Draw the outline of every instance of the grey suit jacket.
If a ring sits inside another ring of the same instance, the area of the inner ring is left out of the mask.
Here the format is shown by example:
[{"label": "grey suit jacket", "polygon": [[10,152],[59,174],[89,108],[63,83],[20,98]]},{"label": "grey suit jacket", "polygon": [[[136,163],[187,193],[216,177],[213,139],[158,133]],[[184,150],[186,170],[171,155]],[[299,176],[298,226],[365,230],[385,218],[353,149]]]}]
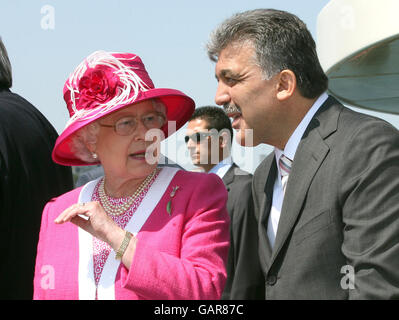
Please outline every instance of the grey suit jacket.
[{"label": "grey suit jacket", "polygon": [[259,259],[265,277],[264,290],[266,299],[378,299],[399,298],[399,132],[385,121],[349,110],[330,96],[311,121],[297,149],[288,181],[277,232],[274,249],[270,247],[266,231],[272,200],[273,186],[277,171],[274,153],[268,156],[258,167],[253,178],[253,192],[255,215],[258,223],[259,241]]},{"label": "grey suit jacket", "polygon": [[253,213],[253,205],[251,188],[252,176],[248,172],[241,170],[234,162],[222,179],[226,186],[228,193],[227,209],[230,217],[230,246],[227,267],[226,266],[228,276],[222,298],[234,300],[239,299],[256,299],[263,295],[263,275],[259,265],[257,244],[258,238],[256,230],[257,226]]}]

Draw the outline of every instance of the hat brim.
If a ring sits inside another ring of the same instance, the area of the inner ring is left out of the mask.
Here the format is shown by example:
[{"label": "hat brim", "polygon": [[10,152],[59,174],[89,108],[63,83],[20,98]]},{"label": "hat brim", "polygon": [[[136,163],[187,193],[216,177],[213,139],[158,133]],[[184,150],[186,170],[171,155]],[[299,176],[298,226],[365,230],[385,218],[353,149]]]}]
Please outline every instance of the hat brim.
[{"label": "hat brim", "polygon": [[[53,161],[61,165],[74,166],[83,166],[100,164],[97,162],[86,162],[76,157],[74,153],[71,150],[71,137],[78,131],[91,123],[112,113],[127,107],[149,99],[158,98],[163,102],[166,108],[166,113],[168,121],[175,121],[176,125],[176,130],[180,129],[188,120],[194,112],[195,104],[193,100],[182,92],[174,89],[155,88],[147,91],[141,91],[133,103],[118,105],[106,112],[87,119],[77,120],[70,124],[60,135],[56,141],[52,154]],[[169,131],[175,127],[166,125],[162,128],[166,138],[175,131]]]}]

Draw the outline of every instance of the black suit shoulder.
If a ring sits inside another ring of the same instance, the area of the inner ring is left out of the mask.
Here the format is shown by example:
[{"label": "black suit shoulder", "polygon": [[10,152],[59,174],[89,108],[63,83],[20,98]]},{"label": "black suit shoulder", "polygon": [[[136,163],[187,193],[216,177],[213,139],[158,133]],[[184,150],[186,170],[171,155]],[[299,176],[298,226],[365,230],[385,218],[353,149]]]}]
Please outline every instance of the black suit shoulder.
[{"label": "black suit shoulder", "polygon": [[233,164],[222,179],[226,186],[228,194],[227,208],[232,219],[233,212],[239,212],[246,211],[246,204],[250,199],[252,176],[251,174],[241,169],[234,163]]},{"label": "black suit shoulder", "polygon": [[263,299],[263,276],[259,264],[257,244],[258,243],[257,226],[253,212],[252,189],[252,175],[238,167],[234,164],[228,171],[223,179],[229,192],[229,196],[227,205],[231,220],[230,227],[230,244],[227,268],[227,272],[228,276],[222,298],[226,300],[231,299]]},{"label": "black suit shoulder", "polygon": [[31,299],[33,292],[33,272],[42,211],[47,201],[54,197],[72,189],[73,185],[71,168],[55,164],[52,160],[51,153],[58,135],[55,129],[45,117],[33,105],[23,98],[8,90],[0,90],[0,228],[0,247],[5,262],[0,264],[0,280],[2,287],[0,298],[13,299]]}]

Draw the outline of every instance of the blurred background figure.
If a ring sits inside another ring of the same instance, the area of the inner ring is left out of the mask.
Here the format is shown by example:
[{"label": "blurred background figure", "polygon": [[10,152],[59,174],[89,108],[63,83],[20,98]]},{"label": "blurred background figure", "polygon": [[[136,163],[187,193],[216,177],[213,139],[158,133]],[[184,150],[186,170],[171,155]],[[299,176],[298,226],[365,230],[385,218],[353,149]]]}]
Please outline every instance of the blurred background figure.
[{"label": "blurred background figure", "polygon": [[[195,110],[188,123],[185,139],[193,164],[208,173],[214,173],[222,179],[228,192],[227,210],[230,216],[230,247],[227,268],[228,276],[222,299],[251,299],[257,297],[263,286],[257,281],[262,271],[257,261],[257,239],[256,224],[252,211],[251,187],[252,175],[238,167],[234,162],[231,155],[231,147],[233,136],[233,131],[230,119],[222,108],[214,106],[203,106]],[[251,272],[248,272],[248,261],[256,261],[251,263]]]},{"label": "blurred background figure", "polygon": [[51,158],[51,153],[58,135],[54,128],[47,120],[33,105],[17,94],[10,91],[12,84],[12,71],[10,61],[5,47],[0,37],[0,183],[0,248],[2,255],[0,267],[0,299],[31,299],[33,294],[33,283],[34,265],[42,211],[46,202],[53,198],[73,188],[71,168],[54,164]]}]

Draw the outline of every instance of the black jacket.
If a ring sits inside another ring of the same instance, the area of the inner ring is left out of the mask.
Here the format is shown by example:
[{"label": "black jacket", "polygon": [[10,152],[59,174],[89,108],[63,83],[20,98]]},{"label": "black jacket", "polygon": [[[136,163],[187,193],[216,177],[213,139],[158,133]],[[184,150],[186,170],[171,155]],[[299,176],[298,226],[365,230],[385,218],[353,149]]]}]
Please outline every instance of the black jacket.
[{"label": "black jacket", "polygon": [[230,246],[227,267],[227,279],[225,288],[221,298],[225,300],[256,299],[263,299],[264,295],[264,281],[258,258],[258,240],[257,225],[253,211],[253,205],[251,187],[252,175],[240,169],[234,162],[222,179],[224,182],[228,191],[227,209],[230,216]]},{"label": "black jacket", "polygon": [[2,256],[0,266],[0,299],[32,299],[33,291],[33,279],[35,259],[42,212],[45,204],[52,198],[72,189],[73,185],[71,168],[57,165],[52,161],[51,154],[56,139],[58,135],[54,128],[40,112],[30,103],[18,95],[8,90],[0,90],[0,251]]}]

